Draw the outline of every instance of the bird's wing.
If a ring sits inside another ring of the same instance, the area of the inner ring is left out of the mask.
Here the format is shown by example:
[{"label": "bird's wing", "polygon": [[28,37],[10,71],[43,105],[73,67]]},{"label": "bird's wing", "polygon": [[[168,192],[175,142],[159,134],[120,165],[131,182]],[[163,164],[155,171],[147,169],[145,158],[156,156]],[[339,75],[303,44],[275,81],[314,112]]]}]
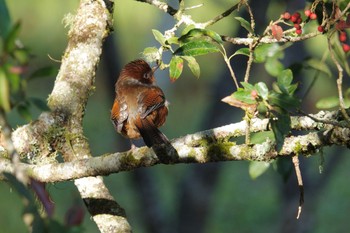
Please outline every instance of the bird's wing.
[{"label": "bird's wing", "polygon": [[140,115],[141,119],[145,118],[152,112],[164,106],[165,106],[165,97],[161,89],[157,87],[152,87],[152,90],[145,92],[141,98],[140,99],[140,106],[143,106]]},{"label": "bird's wing", "polygon": [[127,120],[128,116],[127,105],[124,98],[120,97],[121,98],[116,97],[116,98],[113,105],[111,113],[111,119],[115,128],[117,131],[117,132],[121,133],[123,127],[123,123]]}]

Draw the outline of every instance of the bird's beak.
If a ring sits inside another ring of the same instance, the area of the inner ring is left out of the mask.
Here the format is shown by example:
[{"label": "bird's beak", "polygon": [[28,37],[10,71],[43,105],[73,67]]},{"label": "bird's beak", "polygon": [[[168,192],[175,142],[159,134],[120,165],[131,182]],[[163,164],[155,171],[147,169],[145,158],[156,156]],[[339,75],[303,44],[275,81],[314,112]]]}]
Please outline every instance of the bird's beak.
[{"label": "bird's beak", "polygon": [[152,73],[154,73],[160,66],[160,62],[157,62],[158,64],[152,68]]}]

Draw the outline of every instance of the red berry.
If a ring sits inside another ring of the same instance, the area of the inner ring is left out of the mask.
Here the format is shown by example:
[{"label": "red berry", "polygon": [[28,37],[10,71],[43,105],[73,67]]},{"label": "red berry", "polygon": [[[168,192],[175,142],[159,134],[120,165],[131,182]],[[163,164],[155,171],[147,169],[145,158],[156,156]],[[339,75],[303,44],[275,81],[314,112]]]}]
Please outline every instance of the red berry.
[{"label": "red berry", "polygon": [[299,12],[296,12],[292,15],[294,15],[298,18],[302,17],[301,16]]},{"label": "red berry", "polygon": [[311,13],[309,17],[312,21],[313,20],[317,19],[317,15],[315,13]]},{"label": "red berry", "polygon": [[339,30],[344,30],[346,27],[346,22],[343,20],[339,20],[339,21],[336,25],[336,29]]},{"label": "red berry", "polygon": [[284,12],[286,13],[282,14],[282,18],[286,20],[288,20],[292,17],[291,16],[289,12]]},{"label": "red berry", "polygon": [[310,9],[308,9],[304,11],[304,14],[308,17],[310,17],[311,13],[312,13]]},{"label": "red berry", "polygon": [[296,21],[297,24],[301,24],[302,23],[302,19],[300,18],[299,17]]},{"label": "red berry", "polygon": [[299,35],[302,34],[302,30],[300,29],[298,29],[294,32],[297,32],[295,33]]},{"label": "red berry", "polygon": [[341,42],[345,42],[347,39],[347,35],[345,31],[341,31],[339,37],[339,39]]},{"label": "red berry", "polygon": [[301,13],[296,12],[291,16],[291,21],[294,23],[298,23],[296,22],[300,19],[301,21],[300,14]]},{"label": "red berry", "polygon": [[319,32],[324,32],[324,30],[323,26],[319,25],[318,28],[317,28]]},{"label": "red berry", "polygon": [[294,27],[297,29],[301,29],[301,28],[300,24],[294,24]]},{"label": "red berry", "polygon": [[346,44],[342,44],[343,51],[347,53],[348,52],[350,51],[350,45]]}]

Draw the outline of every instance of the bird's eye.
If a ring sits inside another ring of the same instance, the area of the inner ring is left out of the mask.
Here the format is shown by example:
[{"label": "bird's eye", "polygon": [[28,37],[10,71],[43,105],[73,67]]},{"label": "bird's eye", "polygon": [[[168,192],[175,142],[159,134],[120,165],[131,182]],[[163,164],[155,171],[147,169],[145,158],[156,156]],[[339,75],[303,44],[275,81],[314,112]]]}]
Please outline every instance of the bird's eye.
[{"label": "bird's eye", "polygon": [[146,73],[144,73],[143,77],[146,79],[150,79],[152,77],[152,73],[148,72]]}]

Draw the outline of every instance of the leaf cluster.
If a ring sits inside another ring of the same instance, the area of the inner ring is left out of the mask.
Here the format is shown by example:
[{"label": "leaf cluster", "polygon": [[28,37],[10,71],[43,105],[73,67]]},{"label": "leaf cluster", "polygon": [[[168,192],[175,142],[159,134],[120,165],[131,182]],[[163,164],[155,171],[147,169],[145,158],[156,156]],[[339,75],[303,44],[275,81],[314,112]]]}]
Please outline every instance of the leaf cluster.
[{"label": "leaf cluster", "polygon": [[12,109],[16,109],[21,116],[28,121],[30,121],[32,117],[29,109],[32,104],[41,110],[47,111],[48,109],[46,102],[38,98],[27,97],[26,92],[27,82],[37,78],[46,77],[51,77],[56,73],[56,69],[52,67],[43,67],[36,70],[29,74],[28,73],[28,65],[33,56],[31,56],[30,51],[27,47],[25,47],[19,39],[19,35],[21,30],[21,22],[12,23],[5,3],[3,1],[0,5],[2,14],[0,14],[0,92],[0,110],[7,112],[11,111]]}]

